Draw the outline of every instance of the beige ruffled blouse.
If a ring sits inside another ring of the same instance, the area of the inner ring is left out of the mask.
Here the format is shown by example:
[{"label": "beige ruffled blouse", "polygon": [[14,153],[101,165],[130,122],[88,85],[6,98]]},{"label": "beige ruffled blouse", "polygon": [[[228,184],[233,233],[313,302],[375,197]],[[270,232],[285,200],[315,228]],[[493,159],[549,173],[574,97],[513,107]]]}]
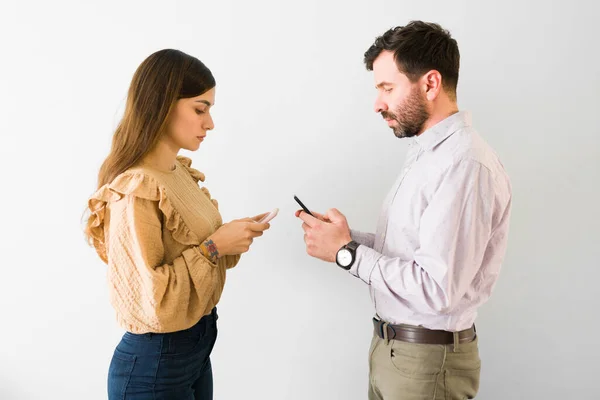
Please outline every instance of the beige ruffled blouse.
[{"label": "beige ruffled blouse", "polygon": [[97,253],[108,266],[107,272],[110,301],[115,310],[118,324],[131,333],[164,333],[186,329],[198,322],[201,317],[210,313],[220,300],[226,277],[226,269],[232,268],[239,262],[240,256],[224,256],[215,264],[199,250],[199,245],[223,224],[217,203],[205,187],[199,187],[198,181],[204,182],[204,175],[192,167],[190,158],[178,156],[174,170],[167,172],[159,171],[143,165],[134,167],[116,177],[112,182],[101,187],[89,200],[93,221],[91,233]]}]

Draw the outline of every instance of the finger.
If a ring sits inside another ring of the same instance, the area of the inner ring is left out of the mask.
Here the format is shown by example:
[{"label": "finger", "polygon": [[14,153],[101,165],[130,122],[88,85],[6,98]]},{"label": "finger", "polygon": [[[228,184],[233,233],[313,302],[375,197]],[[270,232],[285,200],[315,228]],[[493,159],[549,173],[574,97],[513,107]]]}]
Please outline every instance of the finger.
[{"label": "finger", "polygon": [[303,211],[301,211],[298,215],[298,217],[311,227],[313,227],[323,222]]},{"label": "finger", "polygon": [[326,216],[322,214],[312,211],[310,212],[318,219],[324,222],[331,222],[329,218]]},{"label": "finger", "polygon": [[267,213],[263,213],[250,218],[254,221],[257,222],[264,218],[265,216],[269,214],[268,211]]},{"label": "finger", "polygon": [[[315,218],[324,222],[331,222],[328,217],[327,217],[322,214],[312,211],[311,212]],[[304,211],[302,210],[298,210],[295,212],[295,216],[298,217],[299,217],[300,213]]]},{"label": "finger", "polygon": [[257,232],[261,232],[269,229],[270,228],[270,224],[268,223],[262,223],[252,222],[254,223],[250,223],[248,226],[251,231]]},{"label": "finger", "polygon": [[308,224],[304,223],[302,225],[302,230],[303,228],[304,232],[309,232],[307,231],[311,228],[310,227]]},{"label": "finger", "polygon": [[250,222],[252,223],[257,222],[251,218],[250,218],[246,217],[248,218],[237,219],[232,221],[233,222]]}]

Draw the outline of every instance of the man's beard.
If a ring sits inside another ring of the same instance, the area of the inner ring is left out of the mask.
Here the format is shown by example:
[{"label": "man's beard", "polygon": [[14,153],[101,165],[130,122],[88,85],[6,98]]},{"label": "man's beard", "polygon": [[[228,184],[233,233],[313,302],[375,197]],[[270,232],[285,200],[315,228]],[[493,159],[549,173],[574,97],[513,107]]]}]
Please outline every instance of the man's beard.
[{"label": "man's beard", "polygon": [[391,119],[397,121],[397,126],[392,128],[396,137],[401,138],[413,137],[419,134],[422,130],[425,123],[429,118],[429,112],[427,111],[426,104],[423,98],[419,93],[418,88],[414,88],[408,98],[396,109],[394,113],[387,111],[382,111],[381,114],[385,119]]}]

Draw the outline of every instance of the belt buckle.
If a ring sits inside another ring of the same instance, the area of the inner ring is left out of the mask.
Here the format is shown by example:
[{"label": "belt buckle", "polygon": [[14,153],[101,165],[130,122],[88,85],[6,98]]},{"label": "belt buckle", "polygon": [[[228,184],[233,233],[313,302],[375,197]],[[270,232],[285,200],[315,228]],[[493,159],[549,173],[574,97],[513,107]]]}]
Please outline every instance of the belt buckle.
[{"label": "belt buckle", "polygon": [[[396,332],[394,328],[390,323],[386,322],[385,322],[381,324],[381,331],[382,335],[380,336],[385,340],[386,346],[389,342],[389,340],[393,340],[396,336]],[[389,334],[391,330],[392,335],[391,338]]]},{"label": "belt buckle", "polygon": [[[397,333],[393,326],[389,323],[382,320],[383,319],[374,318],[378,325],[379,336],[385,340],[386,340],[386,344],[391,339],[395,339],[397,334]],[[386,329],[389,327],[393,335],[392,337],[389,337],[388,332],[390,332]]]}]

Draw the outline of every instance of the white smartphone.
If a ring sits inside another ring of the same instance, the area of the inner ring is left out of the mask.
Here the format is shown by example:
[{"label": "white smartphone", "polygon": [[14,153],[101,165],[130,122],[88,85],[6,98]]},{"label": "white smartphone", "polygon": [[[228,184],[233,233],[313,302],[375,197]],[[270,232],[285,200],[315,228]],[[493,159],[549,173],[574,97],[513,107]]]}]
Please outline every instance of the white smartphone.
[{"label": "white smartphone", "polygon": [[280,209],[276,208],[273,210],[259,221],[259,223],[267,223],[277,216],[279,210]]}]

